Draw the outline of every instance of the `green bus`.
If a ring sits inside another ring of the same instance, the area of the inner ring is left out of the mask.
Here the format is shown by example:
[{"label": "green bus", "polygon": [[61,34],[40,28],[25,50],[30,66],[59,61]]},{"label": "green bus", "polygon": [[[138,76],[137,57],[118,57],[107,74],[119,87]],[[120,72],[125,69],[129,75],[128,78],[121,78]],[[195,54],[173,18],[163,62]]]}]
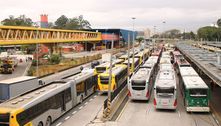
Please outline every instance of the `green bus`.
[{"label": "green bus", "polygon": [[184,104],[187,112],[209,112],[210,110],[209,106],[210,98],[210,90],[206,83],[202,80],[202,79],[195,71],[192,67],[181,67],[180,70],[180,77],[179,82],[181,90],[183,97]]}]

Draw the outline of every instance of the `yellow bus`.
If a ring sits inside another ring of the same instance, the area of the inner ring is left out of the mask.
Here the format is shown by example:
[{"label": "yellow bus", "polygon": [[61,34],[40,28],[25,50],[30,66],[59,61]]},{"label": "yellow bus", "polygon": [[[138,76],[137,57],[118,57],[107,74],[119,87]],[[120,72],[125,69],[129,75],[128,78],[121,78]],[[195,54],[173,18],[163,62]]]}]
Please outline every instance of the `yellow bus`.
[{"label": "yellow bus", "polygon": [[[132,67],[132,60],[133,60],[131,57],[129,60],[130,73],[133,73],[139,66],[140,65],[139,60],[138,58],[134,58],[134,63],[134,67]],[[127,66],[128,66],[128,60],[127,60],[122,63]],[[134,69],[133,70],[133,68],[134,68]]]},{"label": "yellow bus", "polygon": [[[110,68],[110,63],[108,62],[104,62],[106,63],[103,63],[95,67],[95,74],[99,74],[104,72]],[[116,63],[113,63],[113,67],[114,65]]]},{"label": "yellow bus", "polygon": [[96,91],[94,89],[97,83],[97,77],[94,73],[94,71],[84,71],[81,73],[70,77],[65,80],[58,81],[35,90],[19,96],[11,99],[0,104],[0,126],[50,126],[53,122],[71,109],[75,106],[80,103],[86,98]]},{"label": "yellow bus", "polygon": [[[111,80],[111,91],[113,91],[119,87],[121,85],[127,80],[127,66],[122,64],[120,65],[115,65],[117,66],[113,67],[112,71]],[[98,90],[102,92],[106,92],[108,91],[109,77],[109,70],[107,70],[107,71],[98,75]]]},{"label": "yellow bus", "polygon": [[133,57],[140,59],[139,60],[139,64],[141,64],[145,61],[144,52],[142,52],[144,51],[140,52]]}]

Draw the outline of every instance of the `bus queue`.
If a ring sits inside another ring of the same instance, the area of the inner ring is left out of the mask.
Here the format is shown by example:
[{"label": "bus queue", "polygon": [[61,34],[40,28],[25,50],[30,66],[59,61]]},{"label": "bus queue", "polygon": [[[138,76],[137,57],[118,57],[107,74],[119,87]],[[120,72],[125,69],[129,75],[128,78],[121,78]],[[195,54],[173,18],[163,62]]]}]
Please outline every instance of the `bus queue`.
[{"label": "bus queue", "polygon": [[187,112],[209,112],[210,110],[209,106],[210,98],[210,91],[207,85],[180,53],[174,51],[172,53],[164,51],[164,47],[161,45],[154,49],[145,49],[135,54],[133,60],[131,53],[129,59],[127,58],[126,54],[113,61],[112,71],[112,75],[109,75],[110,63],[103,63],[97,66],[93,69],[86,69],[77,74],[64,79],[52,83],[9,100],[0,104],[0,125],[5,126],[18,126],[23,125],[46,126],[50,126],[52,122],[77,105],[83,102],[88,97],[97,91],[102,92],[107,92],[108,90],[109,79],[111,78],[110,86],[112,92],[119,87],[129,79],[128,88],[128,95],[130,100],[149,100],[153,97],[153,102],[155,109],[169,109],[176,110],[178,104],[177,95],[179,91],[182,94],[183,102]]}]

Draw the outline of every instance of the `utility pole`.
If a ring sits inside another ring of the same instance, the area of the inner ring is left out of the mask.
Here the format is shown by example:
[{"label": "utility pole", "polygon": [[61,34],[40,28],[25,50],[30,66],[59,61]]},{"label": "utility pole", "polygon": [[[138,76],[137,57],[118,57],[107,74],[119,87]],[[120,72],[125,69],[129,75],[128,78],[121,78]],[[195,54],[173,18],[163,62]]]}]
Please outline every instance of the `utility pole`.
[{"label": "utility pole", "polygon": [[127,66],[128,74],[128,82],[129,84],[129,79],[130,71],[130,67],[129,62],[130,64],[129,60],[130,62],[130,34],[128,34],[128,62]]},{"label": "utility pole", "polygon": [[108,96],[107,111],[107,117],[110,113],[111,103],[111,89],[112,75],[112,62],[113,58],[112,60],[113,50],[114,40],[113,36],[114,38],[114,33],[112,33],[112,39],[111,48],[110,61],[110,65],[109,76],[108,91]]},{"label": "utility pole", "polygon": [[[135,33],[134,28],[134,20],[137,18],[133,17],[132,16],[133,24],[133,35],[132,48],[133,53],[132,62],[132,70],[133,72],[135,68],[134,67],[134,46],[135,36],[134,31]],[[128,61],[128,63],[129,63],[129,62]]]}]

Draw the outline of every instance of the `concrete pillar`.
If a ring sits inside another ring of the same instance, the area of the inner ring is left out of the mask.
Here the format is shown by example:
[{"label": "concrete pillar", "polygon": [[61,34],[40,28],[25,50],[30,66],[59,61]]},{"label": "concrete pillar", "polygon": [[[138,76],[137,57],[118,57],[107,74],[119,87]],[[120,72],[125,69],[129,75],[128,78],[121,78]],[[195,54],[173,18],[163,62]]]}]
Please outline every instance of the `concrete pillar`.
[{"label": "concrete pillar", "polygon": [[219,50],[215,53],[217,53],[217,64],[220,65],[221,65],[221,51]]}]

